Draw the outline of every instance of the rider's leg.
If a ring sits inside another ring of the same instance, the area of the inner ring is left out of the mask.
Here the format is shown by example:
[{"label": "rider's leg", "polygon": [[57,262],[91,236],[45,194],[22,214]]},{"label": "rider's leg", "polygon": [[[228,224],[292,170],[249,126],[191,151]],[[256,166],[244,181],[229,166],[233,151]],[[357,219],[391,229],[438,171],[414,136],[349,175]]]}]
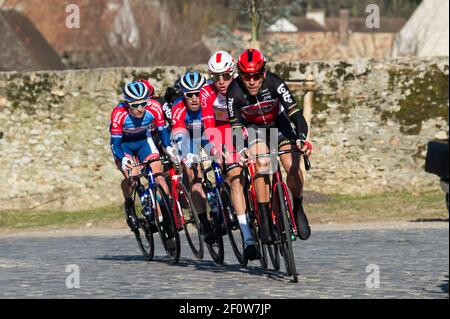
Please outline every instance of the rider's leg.
[{"label": "rider's leg", "polygon": [[206,208],[206,197],[203,190],[201,182],[202,180],[200,169],[197,164],[193,164],[197,166],[197,175],[195,175],[194,169],[190,168],[183,164],[184,172],[188,179],[190,185],[192,185],[191,192],[191,197],[195,208],[198,213],[198,215],[202,228],[202,232],[205,242],[211,241],[215,237],[209,221],[207,217]]},{"label": "rider's leg", "polygon": [[[287,184],[292,193],[293,201],[293,210],[297,225],[298,231],[298,237],[303,240],[309,239],[311,232],[308,220],[303,208],[302,196],[304,181],[303,172],[302,172],[300,163],[301,157],[299,153],[290,153],[279,156],[287,175]],[[288,144],[280,147],[280,150],[287,150],[295,148],[295,146]]]},{"label": "rider's leg", "polygon": [[158,162],[154,162],[150,164],[156,183],[157,183],[162,186],[162,187],[167,195],[170,195],[170,191],[166,181],[166,179],[164,175],[164,172],[162,163],[159,160]]},{"label": "rider's leg", "polygon": [[254,239],[251,233],[249,228],[248,223],[246,212],[246,206],[243,187],[243,182],[241,178],[242,171],[242,167],[236,166],[227,171],[227,181],[231,187],[231,198],[232,204],[236,213],[240,228],[243,234],[245,247],[249,245],[254,245]]},{"label": "rider's leg", "polygon": [[121,188],[124,198],[124,211],[127,223],[129,227],[133,230],[137,229],[138,225],[137,216],[136,218],[134,203],[132,199],[133,192],[136,185],[135,183],[130,183],[128,176],[128,172],[122,170],[120,161],[116,159],[116,165],[124,177],[121,183]]},{"label": "rider's leg", "polygon": [[[269,194],[270,172],[270,157],[265,157],[256,159],[255,168],[255,174],[254,178],[257,197],[258,209],[261,220],[261,232],[260,236],[263,243],[270,244],[273,242],[272,230],[270,218],[270,209],[269,200],[270,196]],[[269,149],[265,143],[258,142],[249,148],[249,152],[250,156],[255,156],[253,155],[268,153]]]},{"label": "rider's leg", "polygon": [[[138,156],[140,161],[142,162],[156,159],[160,157],[160,153],[157,146],[153,140],[153,137],[149,137],[143,145],[139,150]],[[157,161],[150,164],[151,169],[156,182],[161,185],[167,195],[171,194],[170,193],[164,174],[163,166],[161,161]]]}]

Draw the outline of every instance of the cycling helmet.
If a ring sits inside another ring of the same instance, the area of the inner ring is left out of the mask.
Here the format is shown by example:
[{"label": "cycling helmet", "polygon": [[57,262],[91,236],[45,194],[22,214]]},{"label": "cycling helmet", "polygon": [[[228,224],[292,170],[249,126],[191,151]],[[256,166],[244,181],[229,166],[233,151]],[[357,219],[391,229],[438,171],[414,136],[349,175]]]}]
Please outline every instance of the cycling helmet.
[{"label": "cycling helmet", "polygon": [[234,58],[228,52],[224,51],[216,51],[210,58],[208,62],[208,70],[212,73],[219,73],[232,72],[234,71],[235,65]]},{"label": "cycling helmet", "polygon": [[137,100],[147,99],[149,96],[149,89],[141,82],[136,81],[128,84],[124,87],[123,94],[124,99],[128,102],[133,102]]},{"label": "cycling helmet", "polygon": [[173,87],[176,92],[181,92],[182,94],[181,78],[180,76],[174,83]]},{"label": "cycling helmet", "polygon": [[141,82],[142,83],[148,88],[149,92],[149,97],[152,97],[154,94],[154,88],[150,83],[148,80],[144,79],[141,79],[137,80],[137,82]]},{"label": "cycling helmet", "polygon": [[188,72],[183,75],[180,80],[180,84],[183,91],[184,92],[199,91],[206,82],[206,80],[204,76],[199,73],[195,71],[191,72]]},{"label": "cycling helmet", "polygon": [[264,70],[265,64],[266,63],[265,58],[261,52],[255,49],[247,49],[239,56],[238,65],[239,71],[242,73],[256,73]]}]

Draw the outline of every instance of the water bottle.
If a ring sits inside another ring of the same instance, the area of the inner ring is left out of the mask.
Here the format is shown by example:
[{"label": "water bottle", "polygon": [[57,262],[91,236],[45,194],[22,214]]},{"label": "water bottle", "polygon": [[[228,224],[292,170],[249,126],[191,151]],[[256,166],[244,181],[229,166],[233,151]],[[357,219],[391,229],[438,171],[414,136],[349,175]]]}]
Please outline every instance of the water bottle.
[{"label": "water bottle", "polygon": [[149,196],[149,192],[148,189],[146,189],[142,192],[140,192],[140,198],[143,209],[143,213],[145,216],[149,216],[150,214],[150,209],[149,204],[150,204],[148,200]]},{"label": "water bottle", "polygon": [[209,205],[211,209],[211,216],[216,216],[218,212],[218,208],[217,204],[216,195],[214,192],[211,191],[207,193],[207,198]]}]

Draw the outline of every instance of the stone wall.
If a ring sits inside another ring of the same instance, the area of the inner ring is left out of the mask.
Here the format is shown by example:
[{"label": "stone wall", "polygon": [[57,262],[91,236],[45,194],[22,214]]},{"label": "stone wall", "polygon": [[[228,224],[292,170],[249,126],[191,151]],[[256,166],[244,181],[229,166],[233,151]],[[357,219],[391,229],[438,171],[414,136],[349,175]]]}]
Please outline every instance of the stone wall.
[{"label": "stone wall", "polygon": [[[357,60],[298,63],[269,64],[270,68],[287,80],[295,81],[304,78],[306,74],[313,73],[321,87],[316,95],[311,126],[311,138],[315,148],[311,159],[313,168],[307,175],[307,189],[324,193],[364,194],[374,192],[405,190],[423,190],[437,187],[437,178],[423,172],[426,143],[432,138],[448,139],[448,57],[424,60]],[[110,113],[120,97],[121,88],[125,82],[141,76],[149,77],[160,95],[185,68],[173,67],[143,69],[125,68],[29,73],[0,73],[0,130],[3,134],[0,144],[0,209],[55,208],[68,210],[93,207],[121,201],[119,186],[121,176],[114,166],[109,145],[109,121]],[[302,100],[303,92],[295,91],[298,99]],[[206,71],[202,65],[199,71]]]}]

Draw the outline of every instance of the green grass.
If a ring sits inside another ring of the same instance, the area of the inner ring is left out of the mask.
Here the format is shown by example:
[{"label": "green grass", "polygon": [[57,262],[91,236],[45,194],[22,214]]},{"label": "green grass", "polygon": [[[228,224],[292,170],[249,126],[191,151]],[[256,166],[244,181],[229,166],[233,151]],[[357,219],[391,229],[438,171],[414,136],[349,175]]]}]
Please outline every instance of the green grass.
[{"label": "green grass", "polygon": [[[424,218],[428,219],[435,218],[448,218],[448,213],[445,204],[444,193],[439,190],[414,194],[406,192],[387,193],[363,196],[341,195],[327,195],[328,200],[323,202],[306,204],[305,208],[311,223],[349,223],[395,221],[409,221]],[[117,228],[127,228],[121,204],[106,207],[72,212],[54,211],[0,211],[0,233],[11,231],[18,232],[22,231],[86,227],[89,222],[94,227]]]},{"label": "green grass", "polygon": [[336,223],[398,221],[406,221],[415,220],[423,218],[427,219],[438,218],[448,218],[448,213],[445,202],[445,196],[443,192],[439,190],[417,193],[401,192],[377,194],[362,196],[340,195],[330,195],[328,201],[320,203],[316,203],[306,204],[306,211],[312,223],[325,223],[332,222]]},{"label": "green grass", "polygon": [[0,232],[3,230],[28,230],[48,228],[71,228],[84,227],[89,223],[96,227],[109,227],[121,220],[124,221],[124,214],[121,205],[113,205],[115,206],[104,207],[86,210],[69,212],[59,211],[0,211]]}]

